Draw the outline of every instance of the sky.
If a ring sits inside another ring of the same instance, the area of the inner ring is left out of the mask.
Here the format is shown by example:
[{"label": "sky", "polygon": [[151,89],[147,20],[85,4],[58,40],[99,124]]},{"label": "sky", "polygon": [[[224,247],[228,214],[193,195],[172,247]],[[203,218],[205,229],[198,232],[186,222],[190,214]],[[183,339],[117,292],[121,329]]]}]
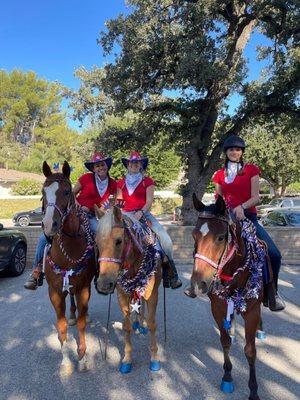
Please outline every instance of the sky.
[{"label": "sky", "polygon": [[[101,47],[96,43],[100,31],[105,29],[105,21],[115,17],[122,12],[127,12],[125,0],[87,0],[83,1],[75,0],[9,0],[1,3],[0,36],[0,68],[9,72],[16,68],[25,71],[33,70],[39,77],[52,81],[56,80],[73,89],[79,88],[79,80],[73,76],[78,67],[83,66],[88,69],[95,65],[99,66],[103,65],[104,60]],[[256,62],[254,58],[255,49],[258,44],[266,44],[266,39],[261,35],[255,32],[246,48],[245,55],[252,60],[249,66],[250,70],[249,79],[256,79],[263,64]],[[240,97],[235,94],[229,100],[229,109],[231,113],[239,103]],[[69,120],[69,124],[75,128],[79,127],[78,123]]]}]

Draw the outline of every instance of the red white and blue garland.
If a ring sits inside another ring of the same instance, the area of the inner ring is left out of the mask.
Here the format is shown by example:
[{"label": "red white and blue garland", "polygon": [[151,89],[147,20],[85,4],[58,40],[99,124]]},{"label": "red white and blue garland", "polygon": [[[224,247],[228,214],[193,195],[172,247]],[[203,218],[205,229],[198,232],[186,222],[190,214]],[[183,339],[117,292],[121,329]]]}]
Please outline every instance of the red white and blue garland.
[{"label": "red white and blue garland", "polygon": [[262,272],[266,257],[266,252],[263,246],[259,241],[256,235],[256,231],[255,227],[251,221],[245,218],[244,220],[240,221],[241,227],[241,236],[245,239],[246,253],[246,258],[243,265],[234,272],[232,280],[240,273],[249,270],[250,275],[245,287],[232,290],[231,286],[227,284],[223,284],[218,274],[216,275],[212,291],[212,293],[225,300],[231,309],[233,302],[233,309],[238,313],[246,312],[247,306],[247,301],[251,299],[258,299],[262,290]]}]

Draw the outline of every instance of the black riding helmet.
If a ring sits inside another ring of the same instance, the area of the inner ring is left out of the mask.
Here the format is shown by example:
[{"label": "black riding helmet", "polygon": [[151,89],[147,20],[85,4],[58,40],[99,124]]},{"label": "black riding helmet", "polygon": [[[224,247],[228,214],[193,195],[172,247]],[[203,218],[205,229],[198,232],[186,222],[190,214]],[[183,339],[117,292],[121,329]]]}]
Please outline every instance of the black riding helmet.
[{"label": "black riding helmet", "polygon": [[237,147],[242,149],[243,150],[244,150],[246,146],[245,142],[241,137],[234,135],[227,137],[226,140],[224,142],[223,146],[223,150],[225,153],[228,148]]}]

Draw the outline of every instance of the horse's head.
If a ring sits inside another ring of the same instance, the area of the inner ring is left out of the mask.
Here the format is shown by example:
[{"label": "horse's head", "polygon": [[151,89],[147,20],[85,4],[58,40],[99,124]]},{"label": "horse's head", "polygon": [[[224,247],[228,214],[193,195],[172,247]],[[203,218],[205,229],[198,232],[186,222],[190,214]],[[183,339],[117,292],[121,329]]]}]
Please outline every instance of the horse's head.
[{"label": "horse's head", "polygon": [[122,256],[125,243],[124,225],[120,208],[115,206],[105,213],[95,206],[95,212],[99,219],[98,228],[96,238],[96,242],[99,252],[99,275],[96,283],[98,292],[104,294],[109,294],[113,292],[116,285],[122,262]]},{"label": "horse's head", "polygon": [[228,223],[225,217],[226,206],[223,199],[220,195],[215,204],[206,206],[193,194],[193,200],[194,206],[199,213],[199,214],[196,226],[192,233],[195,241],[194,264],[191,280],[191,284],[194,290],[194,293],[198,295],[207,293],[212,282],[214,276],[218,267],[219,261],[224,253],[227,241],[228,231]]},{"label": "horse's head", "polygon": [[43,166],[43,172],[46,178],[42,190],[42,194],[44,217],[42,221],[42,225],[45,235],[50,236],[54,236],[61,228],[64,219],[74,202],[74,196],[72,192],[72,187],[69,179],[71,168],[66,160],[63,165],[62,173],[53,173],[45,160]]}]

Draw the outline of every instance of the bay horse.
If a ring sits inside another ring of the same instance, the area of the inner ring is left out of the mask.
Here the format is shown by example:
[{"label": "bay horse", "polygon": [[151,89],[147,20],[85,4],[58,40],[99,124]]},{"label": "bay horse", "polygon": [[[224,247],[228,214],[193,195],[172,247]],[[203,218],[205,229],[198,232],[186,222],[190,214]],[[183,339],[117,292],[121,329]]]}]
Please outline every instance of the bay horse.
[{"label": "bay horse", "polygon": [[[197,222],[192,234],[195,241],[194,262],[191,280],[191,286],[195,296],[207,294],[210,299],[212,313],[220,332],[220,339],[224,355],[223,376],[221,386],[222,391],[231,393],[234,389],[231,373],[232,365],[229,355],[231,344],[231,339],[229,334],[230,322],[233,312],[233,306],[229,299],[233,293],[242,293],[247,287],[251,275],[248,268],[243,268],[246,256],[246,249],[244,241],[241,235],[241,227],[238,222],[235,226],[235,235],[236,241],[232,247],[233,239],[231,235],[230,223],[223,198],[219,196],[215,204],[206,206],[193,194],[194,207],[199,212]],[[261,319],[262,285],[261,276],[259,276],[260,284],[256,288],[256,296],[249,296],[245,298],[244,307],[241,314],[245,322],[245,334],[246,344],[244,348],[245,355],[248,361],[250,374],[248,384],[250,391],[249,400],[259,400],[255,367],[256,353],[255,338]],[[226,298],[218,295],[220,287],[224,289],[227,294]]]},{"label": "bay horse", "polygon": [[[99,252],[99,275],[96,283],[96,287],[98,292],[105,295],[113,293],[116,286],[117,289],[118,301],[124,317],[123,325],[123,329],[125,333],[125,354],[120,366],[119,370],[122,374],[129,373],[132,369],[132,356],[131,333],[140,324],[136,322],[132,325],[130,315],[133,310],[138,311],[137,303],[133,304],[131,302],[136,293],[125,291],[121,284],[119,279],[122,274],[126,274],[129,280],[137,279],[141,271],[141,267],[143,260],[143,252],[133,237],[130,232],[130,223],[128,218],[122,215],[121,209],[115,206],[104,212],[95,206],[96,215],[99,219],[98,228],[96,236],[96,242]],[[146,332],[144,326],[140,326],[140,333],[146,333],[149,328],[150,334],[150,349],[151,353],[150,370],[154,371],[158,371],[160,367],[156,337],[156,323],[155,318],[158,299],[158,291],[162,276],[161,262],[158,261],[155,269],[151,275],[146,278],[147,282],[143,291],[142,296],[147,305],[148,314],[146,320],[147,324]]]},{"label": "bay horse", "polygon": [[56,312],[58,337],[61,345],[62,359],[60,370],[60,375],[67,378],[72,372],[73,368],[69,356],[66,342],[67,336],[67,320],[65,315],[66,307],[65,299],[68,293],[75,295],[78,311],[77,326],[79,338],[77,346],[78,358],[78,367],[79,371],[87,369],[86,344],[85,332],[86,326],[86,318],[91,288],[91,282],[95,274],[94,241],[88,224],[88,220],[76,205],[71,183],[69,179],[71,170],[69,165],[65,160],[61,173],[52,173],[47,161],[43,163],[43,172],[46,178],[42,190],[42,196],[44,215],[42,226],[45,235],[52,238],[52,246],[45,260],[45,275],[48,285],[49,298]]}]

